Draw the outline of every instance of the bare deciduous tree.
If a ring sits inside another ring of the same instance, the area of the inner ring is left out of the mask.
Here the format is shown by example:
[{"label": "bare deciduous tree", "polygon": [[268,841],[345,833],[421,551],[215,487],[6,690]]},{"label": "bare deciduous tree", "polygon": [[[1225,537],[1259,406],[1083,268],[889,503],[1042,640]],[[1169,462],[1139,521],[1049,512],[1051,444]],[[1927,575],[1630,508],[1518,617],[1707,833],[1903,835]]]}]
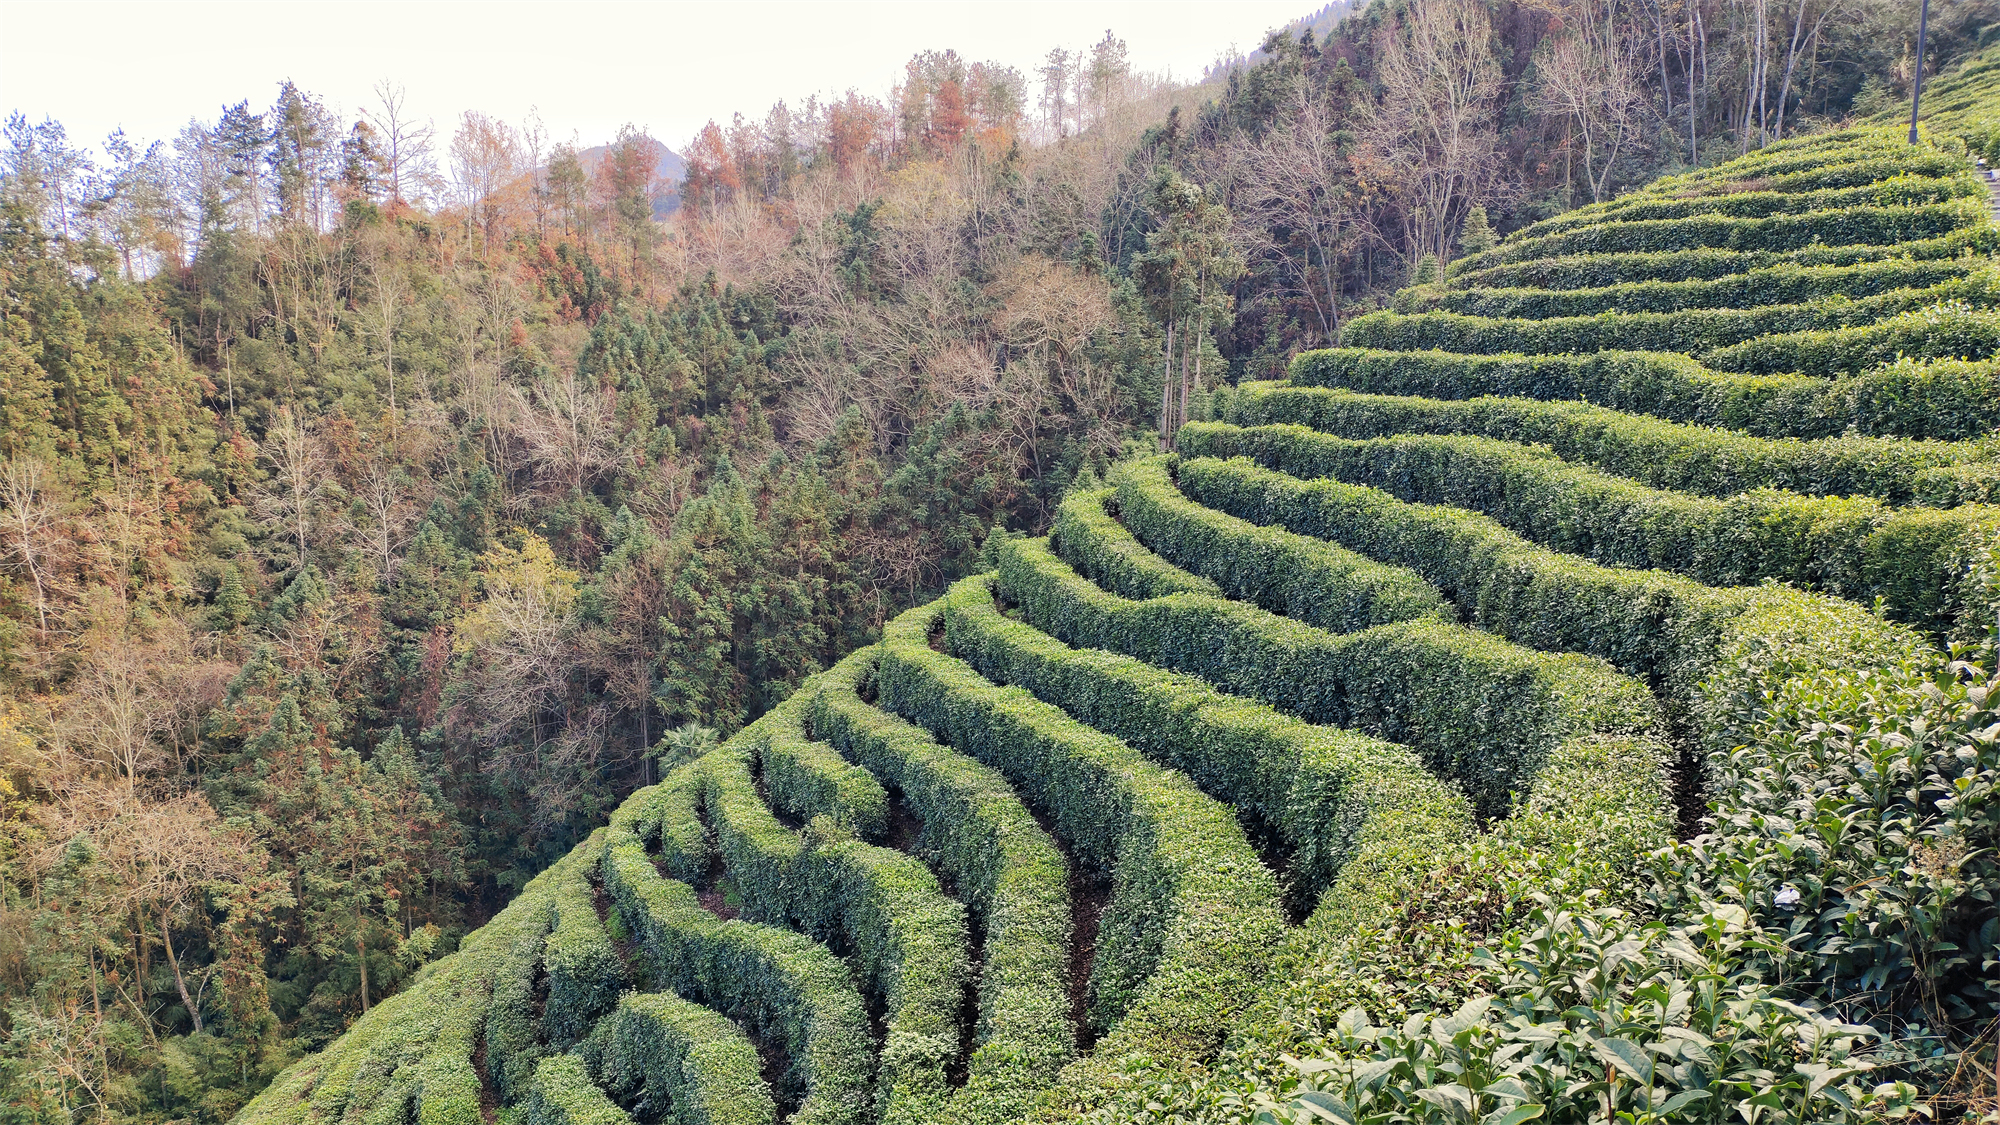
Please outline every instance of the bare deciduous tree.
[{"label": "bare deciduous tree", "polygon": [[34,587],[37,628],[45,634],[49,627],[49,603],[58,560],[66,541],[60,530],[60,508],[52,494],[53,474],[43,462],[25,458],[14,458],[0,464],[0,514],[4,514],[5,542],[23,570],[27,572]]},{"label": "bare deciduous tree", "polygon": [[544,470],[545,480],[573,493],[581,492],[602,473],[619,463],[619,434],[615,423],[613,395],[578,376],[571,366],[560,373],[544,377],[526,394],[518,388],[509,388],[515,403],[513,431],[526,447],[529,459]]},{"label": "bare deciduous tree", "polygon": [[298,420],[288,405],[276,409],[261,449],[261,457],[270,468],[272,476],[261,485],[254,505],[260,514],[284,527],[296,546],[296,565],[302,569],[307,563],[311,537],[323,500],[340,492],[324,442],[311,426]]},{"label": "bare deciduous tree", "polygon": [[521,143],[518,133],[505,122],[468,109],[463,115],[449,149],[453,176],[468,214],[489,242],[498,238],[506,210],[506,196],[521,172]]},{"label": "bare deciduous tree", "polygon": [[[1251,244],[1246,249],[1283,261],[1292,292],[1307,301],[1317,318],[1321,339],[1330,344],[1339,338],[1341,314],[1342,258],[1360,243],[1379,240],[1368,217],[1367,200],[1334,133],[1341,125],[1319,91],[1298,83],[1285,120],[1256,140],[1245,139],[1230,157],[1237,190],[1231,201],[1239,237]],[[1281,242],[1276,231],[1290,235]]]},{"label": "bare deciduous tree", "polygon": [[364,114],[382,137],[383,158],[391,202],[420,202],[436,184],[437,176],[432,148],[436,132],[429,122],[418,122],[410,113],[403,85],[384,80],[374,86],[378,104]]},{"label": "bare deciduous tree", "polygon": [[1442,262],[1451,257],[1452,235],[1472,204],[1483,202],[1499,173],[1499,137],[1495,112],[1504,77],[1492,44],[1493,33],[1488,9],[1476,0],[1418,0],[1381,32],[1379,76],[1383,89],[1381,106],[1369,132],[1399,190],[1406,251],[1413,260],[1432,253]]},{"label": "bare deciduous tree", "polygon": [[372,299],[364,323],[381,347],[390,409],[393,413],[397,408],[395,353],[395,334],[402,307],[409,300],[410,288],[404,264],[397,254],[396,240],[393,231],[382,229],[368,232],[357,240],[358,257],[368,276]]},{"label": "bare deciduous tree", "polygon": [[1584,178],[1590,187],[1592,202],[1602,201],[1608,193],[1612,170],[1619,155],[1644,135],[1646,100],[1639,89],[1627,39],[1617,27],[1601,21],[1580,21],[1577,32],[1548,40],[1537,61],[1538,82],[1531,103],[1538,112],[1563,120],[1568,134],[1565,150],[1573,159],[1580,143]]}]

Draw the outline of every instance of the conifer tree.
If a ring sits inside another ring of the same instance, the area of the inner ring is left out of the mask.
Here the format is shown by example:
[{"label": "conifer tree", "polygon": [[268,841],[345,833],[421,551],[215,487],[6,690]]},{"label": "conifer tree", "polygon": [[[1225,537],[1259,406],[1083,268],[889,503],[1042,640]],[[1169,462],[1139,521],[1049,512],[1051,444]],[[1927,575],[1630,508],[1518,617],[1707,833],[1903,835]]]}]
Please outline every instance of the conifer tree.
[{"label": "conifer tree", "polygon": [[1472,255],[1488,250],[1497,244],[1497,239],[1491,226],[1484,206],[1475,204],[1470,209],[1461,231],[1459,248],[1462,255]]}]

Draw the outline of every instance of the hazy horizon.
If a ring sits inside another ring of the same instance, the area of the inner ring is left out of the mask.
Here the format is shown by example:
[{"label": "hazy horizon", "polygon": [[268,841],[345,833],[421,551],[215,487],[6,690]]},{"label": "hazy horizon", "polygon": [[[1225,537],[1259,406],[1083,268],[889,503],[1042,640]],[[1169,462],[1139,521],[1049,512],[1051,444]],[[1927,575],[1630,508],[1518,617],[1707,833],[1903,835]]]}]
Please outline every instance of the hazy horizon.
[{"label": "hazy horizon", "polygon": [[[1124,0],[1004,4],[891,2],[686,4],[505,2],[478,5],[443,3],[54,3],[0,0],[0,111],[62,122],[73,144],[95,148],[118,127],[138,141],[168,140],[192,118],[211,120],[228,104],[268,105],[287,78],[350,118],[372,103],[377,81],[402,84],[417,117],[432,119],[443,132],[468,108],[518,123],[533,109],[555,139],[602,145],[629,121],[678,152],[704,123],[854,88],[871,95],[885,92],[914,53],[932,48],[1018,67],[1035,87],[1035,67],[1053,47],[1084,48],[1109,30],[1127,42],[1134,69],[1192,79],[1233,45],[1248,53],[1268,30],[1314,11],[1312,0],[1166,0],[1141,4]],[[77,35],[80,8],[88,13],[89,41]]]}]

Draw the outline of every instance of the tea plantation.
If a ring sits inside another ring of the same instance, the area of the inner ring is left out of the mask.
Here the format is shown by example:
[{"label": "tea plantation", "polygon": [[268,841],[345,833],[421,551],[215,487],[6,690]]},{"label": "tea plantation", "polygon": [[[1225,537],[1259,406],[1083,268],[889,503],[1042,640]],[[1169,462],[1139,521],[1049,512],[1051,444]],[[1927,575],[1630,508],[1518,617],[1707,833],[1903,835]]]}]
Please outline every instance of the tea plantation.
[{"label": "tea plantation", "polygon": [[1988,703],[2000,520],[2000,275],[1990,193],[1962,136],[1941,129],[1916,147],[1889,127],[1791,141],[1524,229],[1346,327],[1342,348],[1298,355],[1287,380],[1226,390],[1166,455],[1134,456],[1071,490],[1047,538],[993,538],[990,572],[957,584],[715,750],[681,764],[414,984],[287,1073],[238,1120],[386,1125],[1104,1121],[1816,1121],[1961,1114],[1981,1095],[1963,1064],[2000,1011],[1995,715]]}]

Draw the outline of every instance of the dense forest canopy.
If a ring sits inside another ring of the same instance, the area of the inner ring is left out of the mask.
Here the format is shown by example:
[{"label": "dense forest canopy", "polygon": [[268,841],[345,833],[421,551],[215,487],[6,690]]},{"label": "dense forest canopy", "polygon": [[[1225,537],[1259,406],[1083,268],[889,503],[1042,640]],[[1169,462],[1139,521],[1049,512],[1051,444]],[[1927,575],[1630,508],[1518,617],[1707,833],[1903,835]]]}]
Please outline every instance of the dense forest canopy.
[{"label": "dense forest canopy", "polygon": [[[1219,388],[1283,373],[1292,357],[1510,231],[1649,180],[1894,107],[1916,78],[1915,7],[1881,0],[1559,2],[1379,0],[1353,12],[1338,4],[1185,87],[1139,72],[1118,37],[1051,54],[1034,74],[941,49],[916,55],[885,98],[853,93],[711,123],[682,148],[685,177],[668,179],[659,142],[630,127],[599,153],[469,109],[448,128],[413,119],[396,85],[352,118],[287,82],[267,108],[243,100],[165,140],[80,144],[55,121],[7,120],[0,183],[0,1091],[6,1122],[225,1121],[292,1059],[329,1043],[591,833],[625,797],[769,711],[810,675],[877,639],[895,614],[990,566],[989,532],[1046,532],[1070,486],[1216,412]],[[1927,74],[1986,45],[1996,8],[1983,0],[1932,3]]]}]

